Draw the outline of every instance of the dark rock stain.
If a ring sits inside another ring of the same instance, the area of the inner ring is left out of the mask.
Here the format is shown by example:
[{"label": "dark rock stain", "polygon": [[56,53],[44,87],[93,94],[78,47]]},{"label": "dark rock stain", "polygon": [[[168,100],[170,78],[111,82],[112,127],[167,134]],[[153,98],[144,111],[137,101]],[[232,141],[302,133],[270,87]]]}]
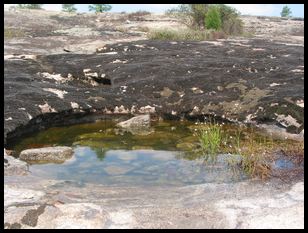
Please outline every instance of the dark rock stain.
[{"label": "dark rock stain", "polygon": [[42,213],[43,215],[46,205],[44,204],[42,205],[41,205],[36,209],[34,209],[28,210],[26,214],[21,220],[22,223],[27,225],[30,226],[35,227],[37,224],[38,218]]}]

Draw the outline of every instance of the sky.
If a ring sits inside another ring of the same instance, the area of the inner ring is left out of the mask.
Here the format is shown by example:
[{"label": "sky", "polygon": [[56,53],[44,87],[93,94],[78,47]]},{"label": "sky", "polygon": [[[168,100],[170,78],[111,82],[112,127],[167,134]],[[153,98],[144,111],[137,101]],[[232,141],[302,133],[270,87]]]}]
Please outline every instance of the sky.
[{"label": "sky", "polygon": [[[273,16],[279,16],[283,6],[287,5],[291,9],[293,17],[304,17],[304,4],[225,4],[236,8],[241,14],[246,15]],[[162,13],[171,8],[178,6],[178,4],[111,4],[112,7],[111,12],[134,12],[139,10],[143,10],[155,13]],[[43,4],[43,8],[47,10],[51,10],[60,11],[62,7],[61,4]],[[79,12],[88,12],[88,4],[76,4],[75,6]],[[15,5],[13,4],[4,4],[6,9],[9,5]]]}]

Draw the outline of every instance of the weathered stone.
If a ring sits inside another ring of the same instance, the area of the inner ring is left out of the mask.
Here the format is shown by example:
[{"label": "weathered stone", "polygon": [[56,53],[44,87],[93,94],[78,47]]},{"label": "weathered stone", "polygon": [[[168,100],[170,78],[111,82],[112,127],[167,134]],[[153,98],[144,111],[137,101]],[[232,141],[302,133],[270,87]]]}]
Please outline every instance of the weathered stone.
[{"label": "weathered stone", "polygon": [[72,148],[63,146],[61,147],[49,147],[33,149],[28,149],[21,152],[19,157],[23,160],[30,161],[37,161],[58,162],[63,162],[68,159],[69,159],[73,156],[73,152]]},{"label": "weathered stone", "polygon": [[[79,228],[83,229],[94,228],[213,228],[224,228],[228,229],[241,228],[304,228],[304,182],[297,182],[292,185],[283,183],[278,185],[271,181],[265,183],[259,182],[245,181],[236,183],[220,184],[211,183],[181,187],[150,187],[146,188],[134,187],[108,187],[95,184],[89,184],[84,187],[76,187],[68,184],[62,185],[49,184],[45,181],[41,184],[29,181],[25,183],[15,183],[15,187],[4,185],[5,195],[5,205],[4,218],[5,228],[72,228]],[[32,184],[41,189],[49,189],[48,196],[41,192],[19,187]]]},{"label": "weathered stone", "polygon": [[17,188],[14,187],[10,185],[5,185],[4,188],[4,207],[5,207],[18,203],[32,203],[38,201],[41,197],[45,195],[45,193],[41,191],[36,191],[31,189]]},{"label": "weathered stone", "polygon": [[117,126],[119,126],[125,128],[136,128],[149,127],[150,125],[150,115],[148,114],[146,115],[140,115],[132,118],[126,121],[118,123]]},{"label": "weathered stone", "polygon": [[5,176],[18,175],[27,175],[28,173],[28,168],[27,163],[24,162],[11,156],[8,156],[5,149],[4,150],[4,174]]}]

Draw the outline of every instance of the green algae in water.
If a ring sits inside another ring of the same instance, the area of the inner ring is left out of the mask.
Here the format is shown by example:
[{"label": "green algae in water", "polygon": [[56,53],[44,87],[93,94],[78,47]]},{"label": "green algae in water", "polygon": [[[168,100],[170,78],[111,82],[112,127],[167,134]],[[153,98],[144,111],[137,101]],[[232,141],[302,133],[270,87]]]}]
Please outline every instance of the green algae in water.
[{"label": "green algae in water", "polygon": [[[153,126],[151,131],[145,132],[140,135],[135,135],[122,129],[115,127],[115,123],[111,121],[101,121],[96,123],[78,125],[63,127],[54,127],[44,131],[39,132],[18,142],[13,149],[19,152],[25,149],[38,147],[64,145],[74,147],[74,157],[66,161],[62,164],[30,164],[30,170],[33,175],[39,176],[50,179],[70,180],[74,181],[96,183],[110,185],[174,185],[178,186],[182,185],[206,183],[213,182],[218,183],[235,182],[247,178],[241,169],[235,166],[229,166],[228,162],[233,155],[219,154],[217,164],[205,164],[202,153],[198,152],[197,147],[199,139],[194,135],[196,128],[201,127],[188,122],[158,122]],[[235,135],[236,131],[235,127],[225,126],[230,135]]]}]

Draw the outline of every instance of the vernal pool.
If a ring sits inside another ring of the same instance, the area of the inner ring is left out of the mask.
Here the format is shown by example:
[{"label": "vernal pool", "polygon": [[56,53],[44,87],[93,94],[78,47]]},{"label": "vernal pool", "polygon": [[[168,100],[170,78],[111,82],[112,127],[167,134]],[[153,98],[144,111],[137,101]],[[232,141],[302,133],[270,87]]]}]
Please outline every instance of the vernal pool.
[{"label": "vernal pool", "polygon": [[[115,127],[115,123],[111,121],[100,121],[96,123],[85,124],[63,127],[55,127],[42,131],[20,140],[12,147],[17,153],[24,149],[58,145],[73,146],[75,156],[61,164],[36,162],[29,165],[29,169],[32,175],[50,179],[57,179],[75,181],[82,183],[96,183],[110,185],[144,186],[148,185],[171,186],[178,186],[213,182],[220,183],[236,182],[247,178],[243,171],[236,166],[232,166],[227,162],[231,159],[238,159],[236,155],[220,154],[215,164],[210,164],[206,162],[202,154],[198,149],[198,138],[194,133],[197,126],[190,122],[156,122],[148,129],[136,132],[129,131]],[[235,135],[236,127],[224,126],[231,135]],[[246,131],[242,133],[244,139]]]}]

